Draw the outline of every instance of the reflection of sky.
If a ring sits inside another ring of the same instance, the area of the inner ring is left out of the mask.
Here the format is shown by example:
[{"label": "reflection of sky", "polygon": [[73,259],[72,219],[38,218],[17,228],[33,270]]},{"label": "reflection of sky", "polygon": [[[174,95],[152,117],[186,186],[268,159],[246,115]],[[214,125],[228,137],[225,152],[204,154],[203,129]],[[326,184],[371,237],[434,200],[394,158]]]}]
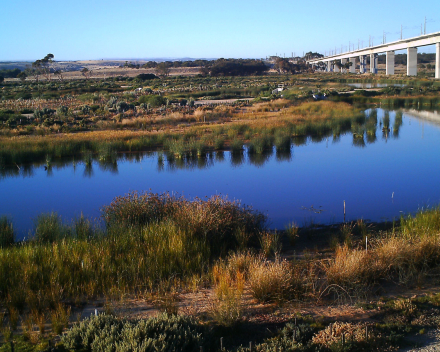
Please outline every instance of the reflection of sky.
[{"label": "reflection of sky", "polygon": [[[400,212],[412,212],[427,205],[437,205],[440,201],[440,130],[438,126],[404,115],[403,122],[398,138],[390,137],[386,140],[382,138],[382,131],[378,128],[377,141],[362,148],[354,147],[352,134],[342,135],[338,143],[332,143],[332,137],[319,143],[308,142],[307,145],[293,147],[291,161],[277,162],[275,152],[261,167],[250,163],[246,154],[243,165],[231,167],[230,153],[225,153],[224,161],[212,160],[207,168],[174,169],[170,172],[166,159],[164,169],[159,172],[156,156],[144,157],[140,162],[118,161],[118,173],[103,171],[95,161],[93,165],[93,177],[84,177],[84,164],[79,163],[74,171],[73,165],[63,168],[53,168],[51,177],[43,167],[35,168],[33,177],[13,177],[0,180],[0,213],[12,216],[16,228],[24,235],[32,226],[32,219],[42,212],[58,211],[66,220],[78,215],[82,212],[89,217],[97,217],[101,206],[110,203],[113,198],[133,190],[151,190],[155,192],[176,192],[187,197],[203,197],[218,194],[227,195],[231,199],[237,199],[267,214],[273,227],[282,228],[291,220],[303,225],[313,217],[316,222],[338,222],[343,220],[343,200],[346,202],[347,219],[391,220],[399,216]],[[318,214],[310,210],[311,207],[324,210]],[[394,122],[394,113],[390,113],[391,128]],[[379,111],[378,121],[384,115]]]}]

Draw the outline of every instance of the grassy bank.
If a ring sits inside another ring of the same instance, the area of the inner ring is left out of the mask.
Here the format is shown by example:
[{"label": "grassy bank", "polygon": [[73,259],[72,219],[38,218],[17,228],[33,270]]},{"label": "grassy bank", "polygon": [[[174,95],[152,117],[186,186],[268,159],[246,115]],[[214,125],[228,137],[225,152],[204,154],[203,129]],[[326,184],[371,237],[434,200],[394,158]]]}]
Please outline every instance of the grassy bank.
[{"label": "grassy bank", "polygon": [[[312,103],[304,103],[298,106],[291,106],[288,101],[281,100],[270,103],[260,103],[248,108],[236,110],[232,108],[219,107],[208,110],[199,110],[200,114],[208,123],[187,124],[175,129],[172,123],[167,127],[161,127],[156,131],[136,131],[136,125],[142,121],[132,121],[134,130],[114,131],[101,131],[82,133],[41,136],[0,137],[0,165],[20,165],[32,162],[49,162],[68,157],[86,161],[92,158],[103,160],[114,158],[114,153],[159,150],[165,150],[170,157],[182,158],[187,155],[201,156],[208,151],[233,149],[238,143],[251,145],[264,144],[267,148],[274,145],[281,150],[292,138],[308,136],[320,137],[350,128],[352,122],[364,115],[357,109],[345,103],[322,102]],[[154,120],[144,120],[154,127]],[[255,151],[263,151],[258,146]],[[173,115],[166,118],[173,120]],[[226,120],[223,116],[229,116]]]},{"label": "grassy bank", "polygon": [[[170,292],[183,292],[209,286],[215,292],[208,321],[215,322],[216,326],[234,326],[238,323],[245,324],[245,292],[258,302],[280,306],[294,302],[311,305],[338,300],[355,302],[372,301],[383,285],[416,286],[431,282],[430,277],[437,272],[440,259],[440,212],[438,208],[401,218],[399,225],[385,231],[376,229],[360,221],[346,224],[314,239],[313,229],[297,229],[294,225],[280,235],[264,229],[265,216],[247,207],[218,197],[191,201],[166,194],[132,193],[123,197],[119,197],[102,209],[104,225],[98,228],[82,217],[69,224],[63,223],[61,218],[55,214],[43,214],[37,218],[33,238],[25,242],[13,243],[13,229],[9,221],[3,217],[0,223],[0,290],[3,341],[9,340],[17,327],[21,326],[26,336],[37,335],[36,342],[48,336],[44,326],[49,321],[52,334],[62,331],[73,308],[81,303],[102,297],[109,299],[128,297],[147,298],[153,294],[165,297],[169,300],[163,307],[169,311],[174,305]],[[315,344],[328,344],[325,329],[328,325],[307,320],[311,330],[302,343],[300,351],[315,351]],[[368,343],[391,342],[385,339],[387,328],[397,329],[396,323],[371,327],[378,335]],[[313,253],[300,242],[305,238],[321,245]],[[417,303],[411,303],[416,307],[407,318],[416,319]],[[347,330],[357,330],[359,325],[346,325]],[[258,348],[262,348],[273,341],[266,341]],[[390,304],[390,314],[397,310]],[[287,334],[280,331],[279,339]],[[337,343],[343,340],[340,334]]]}]

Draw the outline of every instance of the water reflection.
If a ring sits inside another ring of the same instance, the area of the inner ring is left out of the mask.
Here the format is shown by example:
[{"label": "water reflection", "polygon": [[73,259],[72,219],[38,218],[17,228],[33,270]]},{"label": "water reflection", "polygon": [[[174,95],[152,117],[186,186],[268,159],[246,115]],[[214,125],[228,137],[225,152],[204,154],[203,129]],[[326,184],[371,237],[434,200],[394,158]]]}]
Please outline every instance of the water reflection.
[{"label": "water reflection", "polygon": [[243,164],[245,159],[244,158],[244,154],[242,149],[241,151],[239,151],[231,152],[231,162],[232,166],[237,167]]},{"label": "water reflection", "polygon": [[[236,148],[232,151],[206,151],[198,156],[189,152],[180,157],[165,152],[115,153],[105,148],[94,153],[84,152],[74,158],[49,158],[44,155],[35,163],[22,164],[6,163],[7,154],[0,161],[0,213],[11,217],[19,233],[25,235],[32,226],[32,219],[42,212],[57,211],[67,219],[77,216],[81,210],[88,217],[99,217],[99,209],[115,197],[133,190],[143,190],[179,192],[189,198],[222,194],[242,201],[268,214],[272,226],[281,229],[290,221],[324,223],[343,221],[342,203],[347,202],[347,219],[354,219],[391,220],[403,212],[416,211],[419,207],[439,204],[440,198],[437,176],[440,172],[440,155],[434,151],[440,150],[440,128],[426,121],[426,117],[420,122],[404,113],[391,111],[387,114],[381,109],[368,109],[363,116],[336,124],[326,122],[291,130],[294,136],[286,132],[265,136],[270,142],[266,147],[267,152],[249,150],[246,145],[240,150]],[[377,178],[381,173],[388,176]]]},{"label": "water reflection", "polygon": [[[305,146],[309,143],[316,144],[326,141],[326,149],[330,138],[333,144],[340,143],[342,135],[352,134],[352,147],[363,148],[378,142],[377,133],[382,133],[382,140],[387,142],[389,138],[398,139],[403,127],[403,111],[390,112],[385,110],[380,110],[382,117],[378,118],[378,109],[367,109],[363,115],[357,117],[348,123],[335,124],[330,127],[326,126],[317,128],[318,133],[310,135],[303,134],[294,136],[284,135],[275,136],[270,147],[262,152],[245,146],[242,150],[235,150],[229,153],[231,166],[237,167],[246,162],[257,167],[263,167],[275,155],[275,160],[278,162],[293,161],[293,148]],[[145,158],[152,157],[157,158],[157,171],[162,172],[168,172],[185,169],[191,170],[211,168],[215,163],[225,163],[225,151],[209,151],[200,155],[186,154],[180,157],[168,152],[135,152],[117,153],[109,149],[104,149],[95,154],[89,151],[82,152],[79,162],[76,158],[53,159],[48,157],[40,162],[18,165],[14,163],[6,165],[0,157],[0,178],[21,177],[33,177],[36,169],[43,167],[48,177],[54,176],[54,169],[62,169],[72,165],[75,172],[78,166],[83,167],[83,177],[90,178],[95,176],[94,166],[98,165],[100,171],[118,175],[119,171],[118,163],[122,161],[141,163]],[[436,111],[432,112],[411,110],[407,112],[414,116],[440,123],[440,114]],[[313,131],[313,127],[308,129]]]}]

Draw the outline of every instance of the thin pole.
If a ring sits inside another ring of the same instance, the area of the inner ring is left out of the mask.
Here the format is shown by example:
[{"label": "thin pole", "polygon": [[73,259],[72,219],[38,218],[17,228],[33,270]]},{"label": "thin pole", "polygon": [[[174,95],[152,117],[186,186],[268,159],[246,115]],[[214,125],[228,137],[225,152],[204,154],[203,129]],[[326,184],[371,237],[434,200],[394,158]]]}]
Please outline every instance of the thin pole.
[{"label": "thin pole", "polygon": [[346,220],[345,221],[346,217],[346,207],[345,200],[343,201],[343,205],[344,219],[344,224]]}]

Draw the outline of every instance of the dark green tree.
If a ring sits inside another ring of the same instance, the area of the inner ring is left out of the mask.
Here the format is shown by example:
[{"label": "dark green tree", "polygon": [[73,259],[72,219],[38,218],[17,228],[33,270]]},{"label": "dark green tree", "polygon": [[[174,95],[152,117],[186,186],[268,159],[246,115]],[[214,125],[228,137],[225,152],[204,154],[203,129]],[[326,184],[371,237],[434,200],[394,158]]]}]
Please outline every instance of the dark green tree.
[{"label": "dark green tree", "polygon": [[168,63],[166,62],[161,62],[156,66],[156,70],[158,75],[166,77],[167,76],[170,74],[170,67]]},{"label": "dark green tree", "polygon": [[21,72],[17,75],[17,79],[18,77],[23,83],[26,80],[27,76],[27,74],[23,71]]}]

